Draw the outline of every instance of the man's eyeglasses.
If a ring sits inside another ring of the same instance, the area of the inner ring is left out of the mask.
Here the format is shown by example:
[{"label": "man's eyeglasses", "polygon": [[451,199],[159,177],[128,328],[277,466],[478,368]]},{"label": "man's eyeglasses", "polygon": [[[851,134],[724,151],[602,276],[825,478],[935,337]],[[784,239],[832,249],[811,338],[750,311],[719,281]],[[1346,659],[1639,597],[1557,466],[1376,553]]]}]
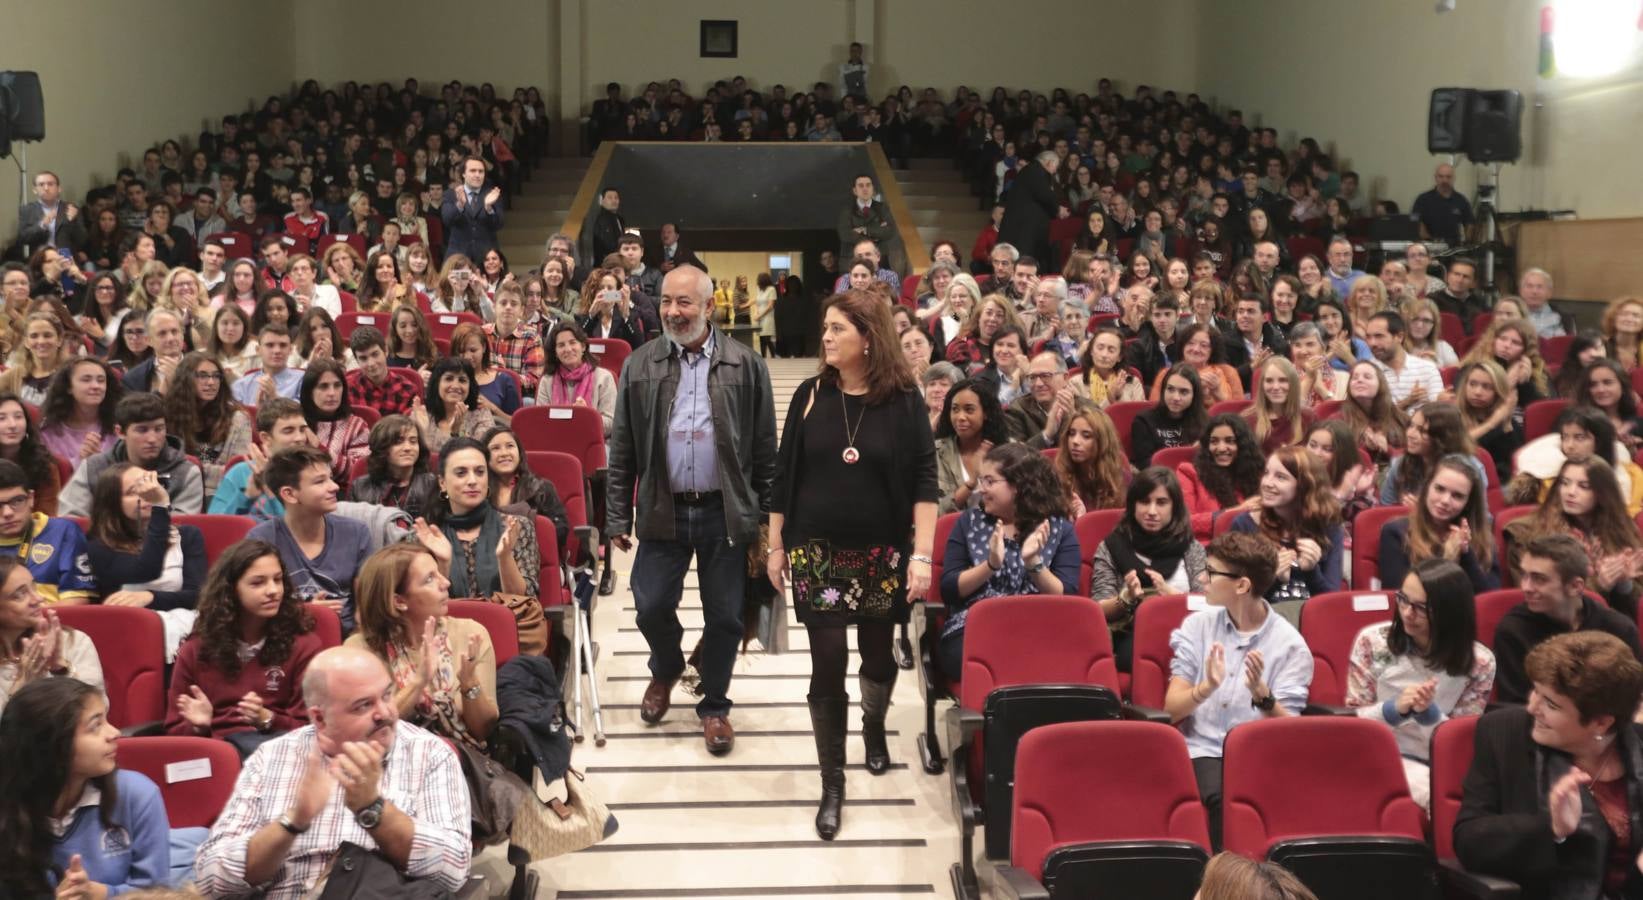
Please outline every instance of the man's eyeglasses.
[{"label": "man's eyeglasses", "polygon": [[15,513],[21,512],[28,508],[32,502],[32,495],[26,491],[16,496],[8,499],[0,500],[0,510]]},{"label": "man's eyeglasses", "polygon": [[1407,594],[1400,590],[1395,595],[1396,602],[1400,607],[1409,609],[1416,614],[1422,617],[1430,617],[1430,603],[1418,603],[1412,600]]},{"label": "man's eyeglasses", "polygon": [[1233,579],[1242,577],[1236,573],[1216,569],[1206,566],[1204,572],[1206,579],[1218,576]]},{"label": "man's eyeglasses", "polygon": [[1027,377],[1030,382],[1049,381],[1053,380],[1059,373],[1053,372],[1048,373],[1028,373]]}]

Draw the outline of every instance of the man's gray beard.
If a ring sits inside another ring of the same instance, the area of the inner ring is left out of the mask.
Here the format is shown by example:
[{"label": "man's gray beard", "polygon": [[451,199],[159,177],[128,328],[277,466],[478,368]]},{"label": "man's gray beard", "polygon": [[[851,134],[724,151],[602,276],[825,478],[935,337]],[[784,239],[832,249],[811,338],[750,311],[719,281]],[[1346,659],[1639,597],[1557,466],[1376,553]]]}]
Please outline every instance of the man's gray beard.
[{"label": "man's gray beard", "polygon": [[671,324],[665,323],[668,336],[676,342],[682,345],[690,345],[703,338],[707,334],[708,322],[706,316],[694,321],[687,332],[682,333],[675,330]]}]

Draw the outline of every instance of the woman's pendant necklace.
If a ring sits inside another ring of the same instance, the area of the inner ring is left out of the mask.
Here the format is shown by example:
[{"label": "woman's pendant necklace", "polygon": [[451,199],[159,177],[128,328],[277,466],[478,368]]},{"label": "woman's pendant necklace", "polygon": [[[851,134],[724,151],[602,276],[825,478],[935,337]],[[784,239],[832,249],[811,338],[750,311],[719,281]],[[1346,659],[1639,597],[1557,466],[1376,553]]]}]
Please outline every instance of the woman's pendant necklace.
[{"label": "woman's pendant necklace", "polygon": [[861,413],[857,418],[855,427],[851,427],[844,393],[841,388],[841,409],[844,415],[847,442],[847,446],[841,453],[843,462],[849,465],[855,465],[860,460],[860,453],[854,446],[854,441],[865,415],[866,406],[864,401]]}]

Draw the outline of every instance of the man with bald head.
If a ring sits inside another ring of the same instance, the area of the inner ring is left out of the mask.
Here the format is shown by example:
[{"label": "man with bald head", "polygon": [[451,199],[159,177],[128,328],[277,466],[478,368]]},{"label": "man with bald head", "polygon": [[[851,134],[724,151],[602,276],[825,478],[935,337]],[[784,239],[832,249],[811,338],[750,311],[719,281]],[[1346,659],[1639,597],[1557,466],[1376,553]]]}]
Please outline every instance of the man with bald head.
[{"label": "man with bald head", "polygon": [[661,337],[634,350],[621,374],[609,447],[607,531],[624,552],[638,542],[631,578],[639,628],[649,644],[651,680],[641,703],[641,719],[656,725],[669,709],[672,690],[686,666],[677,609],[691,560],[696,561],[704,621],[699,668],[702,698],[697,705],[709,753],[726,754],[733,746],[728,687],[743,631],[742,615],[747,545],[756,540],[769,510],[776,455],[775,418],[770,376],[760,355],[718,331],[711,322],[713,284],[705,272],[685,263],[668,272],[661,284]]},{"label": "man with bald head", "polygon": [[328,868],[343,841],[379,852],[407,877],[431,880],[452,893],[466,884],[471,863],[469,797],[456,754],[442,739],[399,719],[395,685],[383,661],[365,650],[338,647],[315,655],[303,676],[302,689],[310,723],[264,744],[247,760],[232,795],[196,858],[195,871],[200,890],[208,897],[256,894],[274,900],[305,897]]},{"label": "man with bald head", "polygon": [[1418,222],[1422,239],[1445,241],[1452,246],[1464,243],[1465,229],[1473,223],[1472,209],[1468,199],[1454,189],[1455,170],[1452,165],[1441,163],[1434,172],[1434,188],[1418,196],[1414,202],[1411,213]]}]

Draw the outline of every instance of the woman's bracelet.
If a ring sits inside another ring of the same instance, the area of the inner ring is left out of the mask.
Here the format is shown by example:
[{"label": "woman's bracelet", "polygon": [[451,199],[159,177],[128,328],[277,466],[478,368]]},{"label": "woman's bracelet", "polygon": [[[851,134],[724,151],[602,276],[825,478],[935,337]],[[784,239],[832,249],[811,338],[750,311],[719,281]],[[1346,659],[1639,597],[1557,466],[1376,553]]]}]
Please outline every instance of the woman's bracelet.
[{"label": "woman's bracelet", "polygon": [[910,556],[910,562],[917,562],[933,566],[933,559],[928,555],[917,554]]}]

